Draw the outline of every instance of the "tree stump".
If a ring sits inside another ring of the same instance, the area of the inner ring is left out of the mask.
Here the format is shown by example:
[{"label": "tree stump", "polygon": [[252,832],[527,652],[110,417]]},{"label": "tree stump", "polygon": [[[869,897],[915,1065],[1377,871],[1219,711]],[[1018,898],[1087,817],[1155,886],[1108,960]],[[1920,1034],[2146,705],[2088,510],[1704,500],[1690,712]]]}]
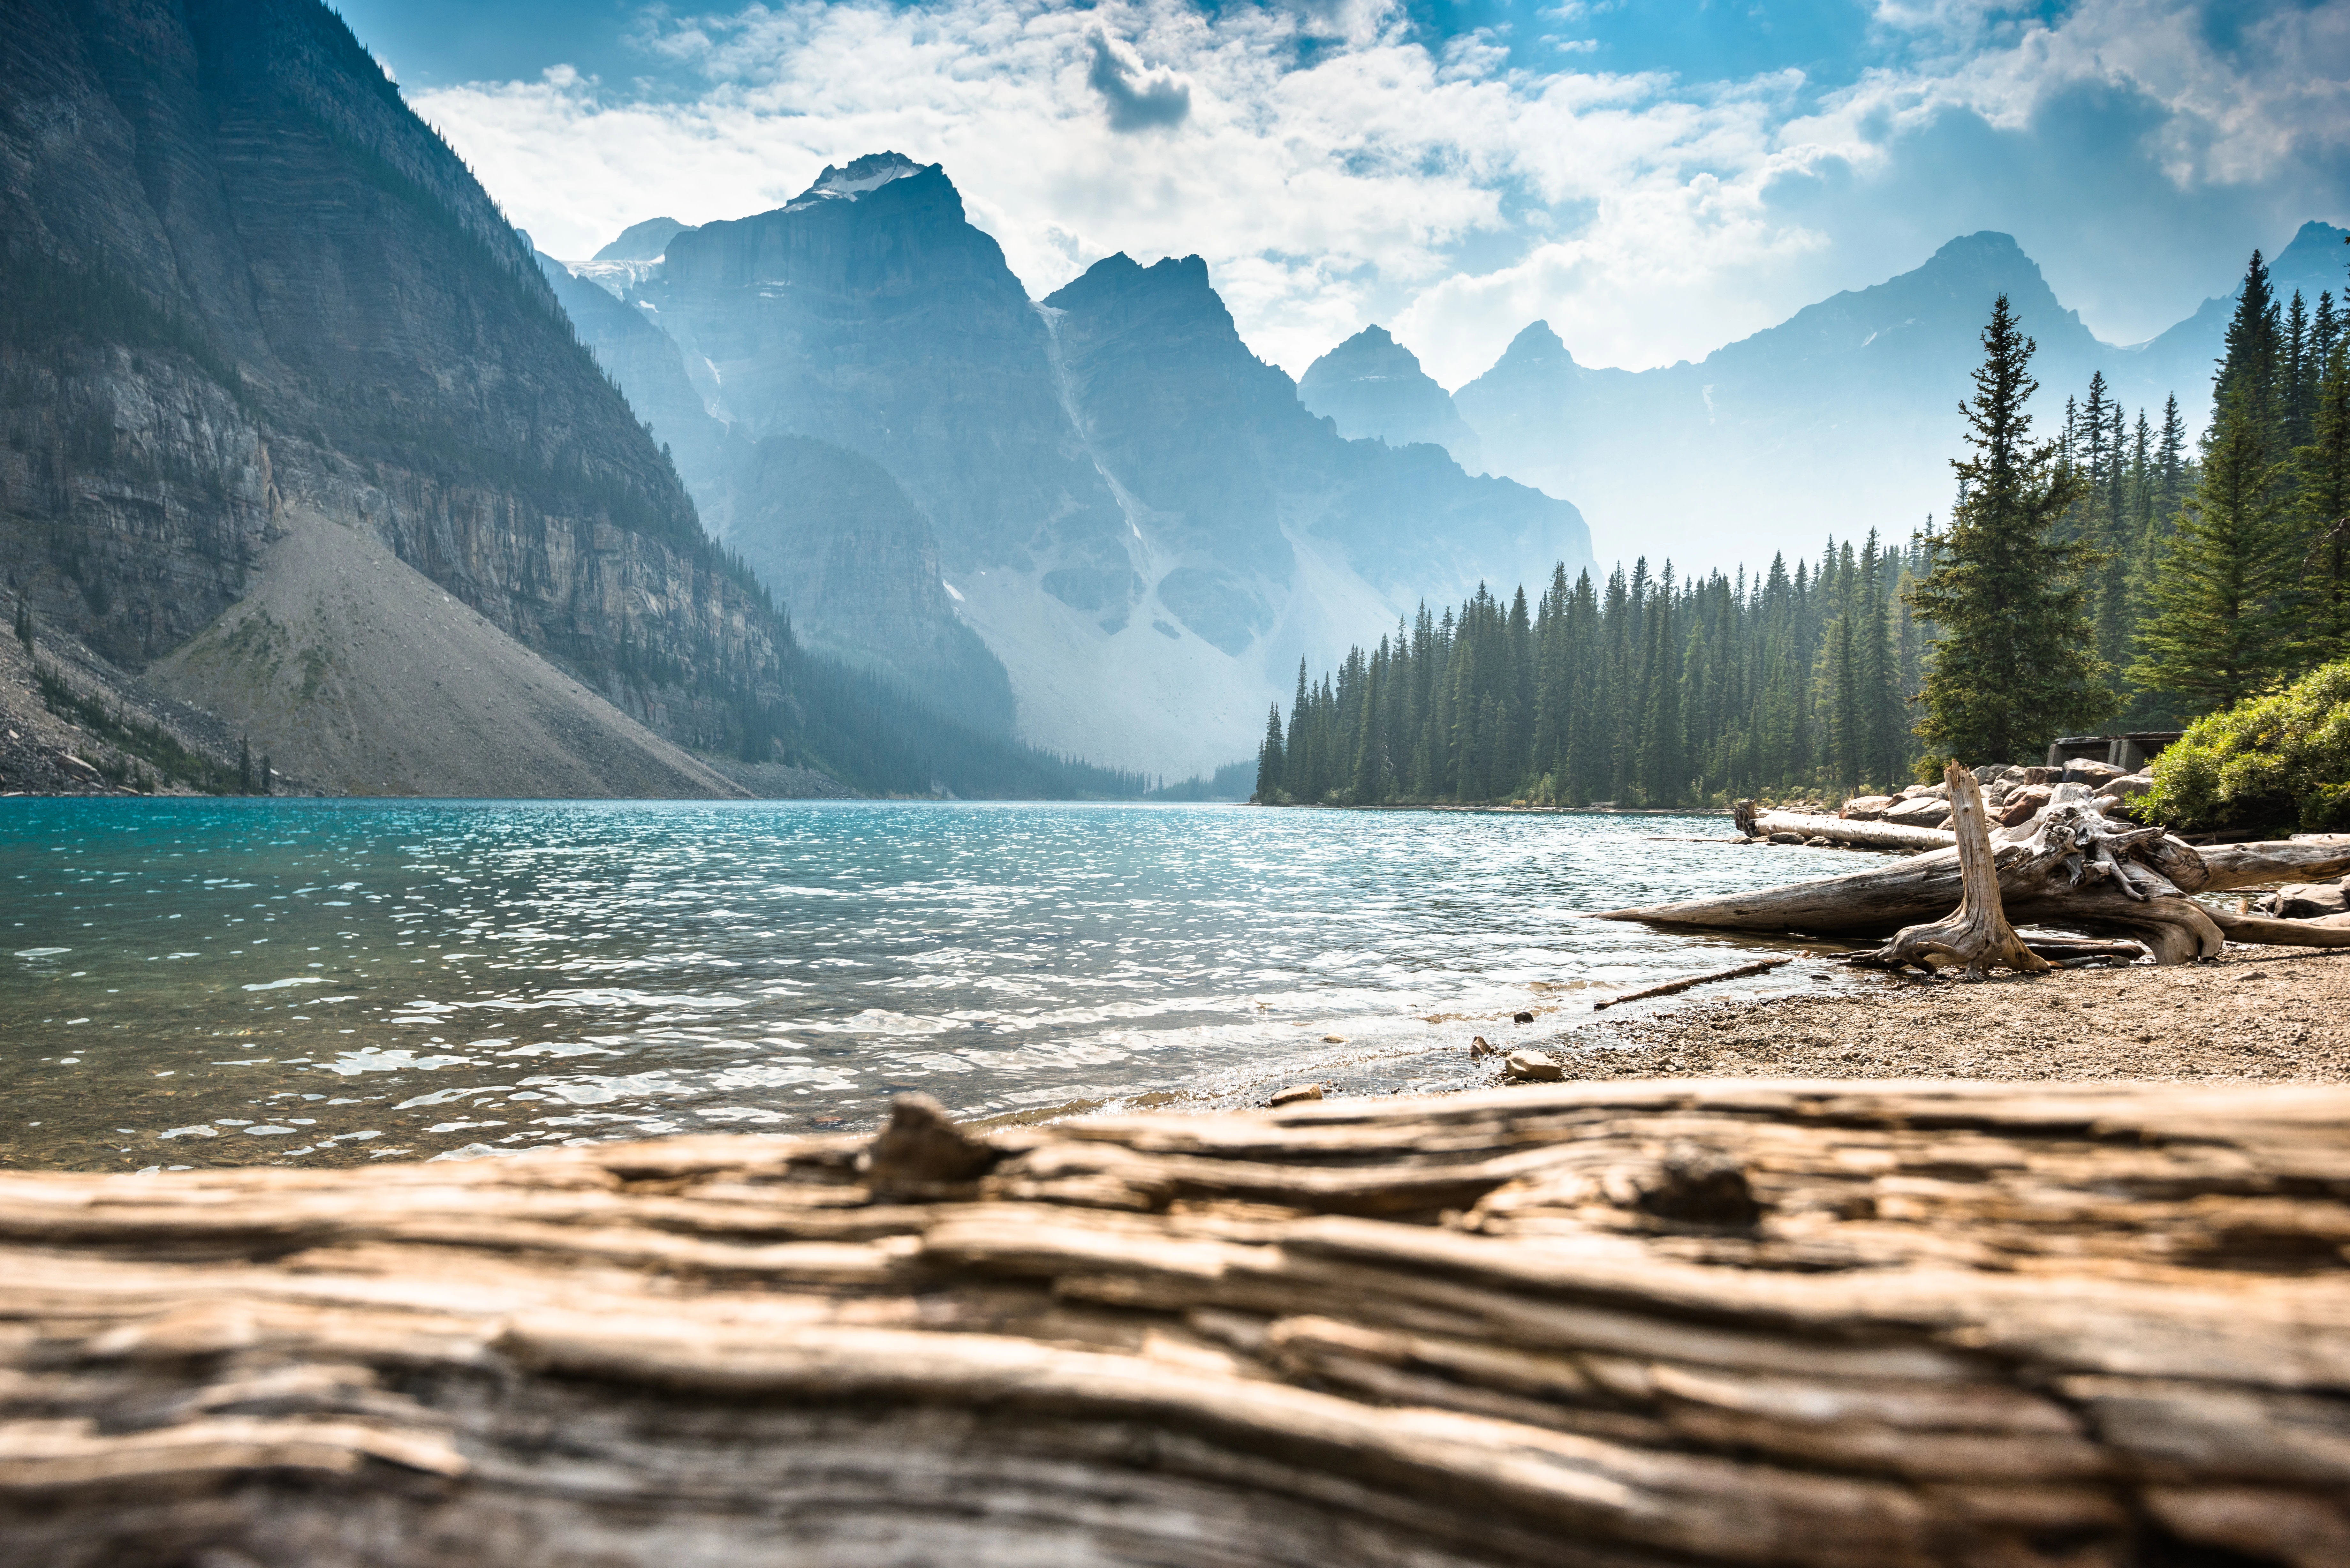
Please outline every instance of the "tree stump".
[{"label": "tree stump", "polygon": [[699,1137],[501,1160],[148,1176],[0,1174],[0,1533],[10,1561],[50,1568],[422,1568],[1137,1564],[1201,1568],[1991,1564],[2090,1568],[2157,1562],[2334,1565],[2350,1557],[2350,1088],[1881,1084],[1589,1083],[1226,1116],[1127,1117],[979,1132],[914,1106],[880,1140]]},{"label": "tree stump", "polygon": [[1983,980],[1993,968],[2003,967],[2019,973],[2046,973],[2052,967],[2048,961],[2031,951],[2004,918],[1985,804],[1971,771],[1952,761],[1945,771],[1960,875],[1960,898],[1957,909],[1940,920],[1904,928],[1881,949],[1852,961],[1889,969],[1918,968],[1929,973],[1945,965],[1961,968],[1965,979]]}]

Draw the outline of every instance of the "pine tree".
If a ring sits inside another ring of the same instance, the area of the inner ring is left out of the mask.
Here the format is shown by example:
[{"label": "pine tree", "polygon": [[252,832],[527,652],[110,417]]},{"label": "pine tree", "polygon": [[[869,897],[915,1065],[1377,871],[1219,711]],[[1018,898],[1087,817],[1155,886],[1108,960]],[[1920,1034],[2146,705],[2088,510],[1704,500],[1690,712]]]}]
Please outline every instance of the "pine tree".
[{"label": "pine tree", "polygon": [[1860,697],[1866,730],[1863,773],[1867,781],[1896,788],[1903,770],[1903,706],[1899,686],[1898,654],[1895,644],[1888,592],[1891,556],[1881,548],[1876,530],[1870,532],[1864,555],[1863,610],[1858,649]]},{"label": "pine tree", "polygon": [[1274,804],[1280,797],[1283,786],[1284,737],[1278,702],[1270,705],[1266,733],[1261,745],[1253,799],[1262,804]]},{"label": "pine tree", "polygon": [[2291,595],[2295,574],[2277,465],[2270,461],[2266,421],[2256,400],[2258,382],[2243,376],[2227,381],[2231,389],[2204,448],[2200,484],[2185,504],[2177,533],[2161,559],[2150,597],[2150,613],[2139,627],[2133,677],[2147,686],[2183,695],[2206,711],[2232,704],[2273,684],[2292,665]]},{"label": "pine tree", "polygon": [[2241,396],[2245,415],[2258,421],[2265,448],[2280,415],[2277,383],[2281,358],[2279,312],[2261,252],[2253,251],[2225,337],[2225,352],[2214,387],[2214,410],[2225,410]]},{"label": "pine tree", "polygon": [[1985,360],[1973,375],[1977,395],[1961,407],[1974,454],[1953,463],[1967,493],[1945,533],[1927,535],[1930,571],[1911,591],[1911,604],[1936,627],[1918,732],[1939,752],[1961,760],[2006,762],[2037,754],[2053,734],[2101,720],[2116,707],[2104,666],[2092,649],[2085,579],[2098,564],[2095,549],[2054,536],[2066,513],[2079,501],[2083,475],[2060,461],[2054,444],[2032,444],[2026,403],[2038,386],[2028,371],[2036,343],[2022,336],[2002,294],[1982,335]]},{"label": "pine tree", "polygon": [[2350,345],[2332,340],[2314,400],[2312,442],[2295,454],[2301,490],[2298,504],[2304,649],[2303,661],[2306,666],[2350,657]]},{"label": "pine tree", "polygon": [[2302,294],[2296,289],[2286,308],[2280,339],[2282,449],[2289,452],[2309,443],[2312,437],[2318,377],[2322,368],[2311,358],[2310,324]]},{"label": "pine tree", "polygon": [[253,774],[248,738],[241,738],[238,771],[240,794],[250,795],[253,792]]},{"label": "pine tree", "polygon": [[2185,496],[2185,429],[2175,392],[2167,397],[2158,452],[2155,511],[2158,526],[2168,530]]}]

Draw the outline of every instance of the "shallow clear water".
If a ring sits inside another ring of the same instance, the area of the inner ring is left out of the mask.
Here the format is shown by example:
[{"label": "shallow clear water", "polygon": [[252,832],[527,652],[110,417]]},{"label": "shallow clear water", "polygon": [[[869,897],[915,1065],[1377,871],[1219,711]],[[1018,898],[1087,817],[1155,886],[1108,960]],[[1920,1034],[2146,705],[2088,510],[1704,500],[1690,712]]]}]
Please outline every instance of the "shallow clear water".
[{"label": "shallow clear water", "polygon": [[[102,1168],[264,1162],[341,1163],[701,1130],[809,1130],[870,1126],[893,1093],[919,1087],[966,1116],[1040,1116],[1110,1105],[1249,1102],[1283,1082],[1313,1077],[1340,1091],[1435,1090],[1477,1082],[1465,1051],[1473,1033],[1502,1044],[1552,1035],[1621,989],[1737,961],[1736,939],[1678,936],[1583,918],[1591,910],[1821,874],[1860,862],[1841,851],[1731,848],[1724,818],[1284,811],[1206,806],[808,803],[673,804],[6,799],[0,808],[0,1166]],[[1797,965],[1745,989],[1821,985],[1819,967]]]}]

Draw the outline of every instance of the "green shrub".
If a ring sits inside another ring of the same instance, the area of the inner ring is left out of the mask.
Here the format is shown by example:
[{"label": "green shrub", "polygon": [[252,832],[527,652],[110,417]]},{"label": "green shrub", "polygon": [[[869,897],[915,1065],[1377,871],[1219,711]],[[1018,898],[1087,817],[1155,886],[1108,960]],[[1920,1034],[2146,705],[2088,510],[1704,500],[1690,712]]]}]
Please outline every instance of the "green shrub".
[{"label": "green shrub", "polygon": [[2350,831],[2350,659],[2324,666],[2281,691],[2251,700],[2194,722],[2153,764],[2153,788],[2139,805],[2140,818],[2186,830]]}]

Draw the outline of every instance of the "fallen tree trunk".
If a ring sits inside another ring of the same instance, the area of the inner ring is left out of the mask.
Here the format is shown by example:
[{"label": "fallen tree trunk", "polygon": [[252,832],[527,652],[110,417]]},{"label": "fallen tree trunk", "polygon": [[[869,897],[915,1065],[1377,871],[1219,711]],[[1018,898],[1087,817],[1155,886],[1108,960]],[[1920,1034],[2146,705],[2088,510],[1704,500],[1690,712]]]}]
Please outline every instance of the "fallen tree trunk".
[{"label": "fallen tree trunk", "polygon": [[1776,834],[1794,834],[1805,838],[1822,837],[1835,846],[1918,853],[1953,846],[1957,840],[1950,831],[1877,821],[1851,820],[1825,814],[1762,810],[1752,813],[1750,836],[1767,837]]},{"label": "fallen tree trunk", "polygon": [[2245,942],[2319,947],[2350,947],[2350,926],[2330,925],[2315,920],[2285,919],[2245,915],[2217,909],[2206,911],[2225,936]]},{"label": "fallen tree trunk", "polygon": [[496,1568],[526,1561],[671,1568],[715,1563],[1256,1565],[2043,1565],[2210,1560],[2318,1565],[2350,1555],[2349,1091],[2342,1088],[1686,1083],[1569,1085],[1414,1101],[1334,1102],[1273,1115],[1137,1117],[972,1135],[910,1106],[882,1141],[695,1138],[477,1163],[123,1176],[0,1175],[0,1537],[44,1568],[192,1563]]},{"label": "fallen tree trunk", "polygon": [[1918,968],[1930,973],[1943,966],[1960,968],[1967,979],[1985,979],[1992,968],[2003,967],[2019,973],[2046,973],[2053,966],[2022,942],[2003,914],[1999,875],[1994,867],[1988,822],[1979,784],[1968,769],[1953,762],[1945,770],[1960,876],[1960,898],[1956,910],[1940,920],[1903,928],[1880,950],[1852,961],[1888,969]]},{"label": "fallen tree trunk", "polygon": [[[2002,896],[2009,919],[2019,925],[2053,924],[2151,940],[2165,961],[2218,954],[2221,938],[2209,913],[2184,898],[2137,898],[2140,871],[2153,876],[2145,891],[2208,892],[2291,879],[2314,879],[2350,870],[2350,836],[2307,836],[2288,841],[2195,849],[2157,829],[2116,826],[2078,803],[2049,808],[2022,842],[1993,843]],[[1958,851],[1951,847],[1858,873],[1711,898],[1605,911],[1596,918],[1664,925],[1867,938],[1885,938],[1904,926],[1938,917],[1955,908],[1961,892]],[[2084,848],[2083,839],[2119,845],[2122,859]]]}]

